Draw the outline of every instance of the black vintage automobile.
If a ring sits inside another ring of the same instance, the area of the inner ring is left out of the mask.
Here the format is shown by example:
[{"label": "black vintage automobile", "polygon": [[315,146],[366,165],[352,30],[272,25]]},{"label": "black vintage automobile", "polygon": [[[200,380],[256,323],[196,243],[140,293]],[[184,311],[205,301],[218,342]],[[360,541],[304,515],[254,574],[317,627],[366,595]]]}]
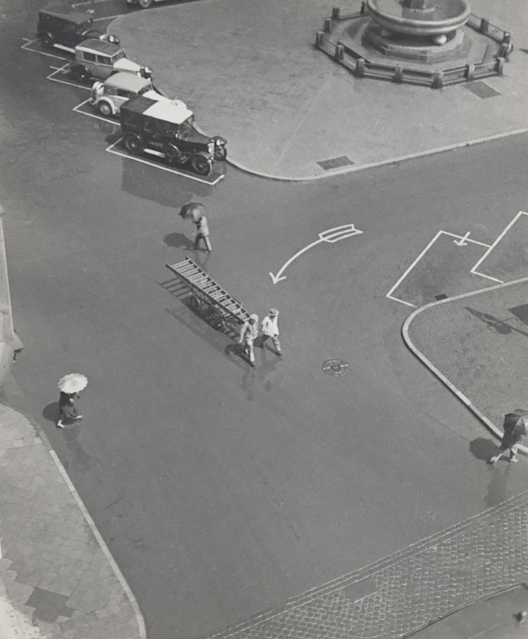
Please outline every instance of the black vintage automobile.
[{"label": "black vintage automobile", "polygon": [[124,135],[123,142],[129,152],[136,155],[150,153],[165,158],[168,163],[181,166],[188,165],[198,174],[205,176],[210,175],[215,160],[222,160],[226,158],[226,140],[219,136],[209,137],[198,132],[193,125],[194,113],[183,106],[168,102],[162,102],[141,96],[132,98],[123,104],[120,109],[121,127]]},{"label": "black vintage automobile", "polygon": [[94,27],[92,18],[90,14],[72,10],[67,7],[58,5],[50,5],[39,10],[37,28],[37,33],[41,38],[42,44],[49,48],[54,47],[68,51],[73,53],[76,45],[90,38],[107,41],[119,45],[119,38],[114,35],[110,35]]}]

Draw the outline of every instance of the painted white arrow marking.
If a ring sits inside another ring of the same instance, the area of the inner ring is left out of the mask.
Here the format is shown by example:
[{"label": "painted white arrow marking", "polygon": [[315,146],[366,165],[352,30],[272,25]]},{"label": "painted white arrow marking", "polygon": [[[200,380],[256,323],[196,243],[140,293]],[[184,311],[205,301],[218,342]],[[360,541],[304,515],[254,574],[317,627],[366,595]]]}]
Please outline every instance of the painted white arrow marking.
[{"label": "painted white arrow marking", "polygon": [[282,274],[291,263],[298,257],[309,249],[322,242],[333,243],[364,232],[355,228],[354,224],[347,224],[345,225],[324,231],[318,234],[319,239],[305,247],[288,260],[282,267],[276,275],[270,272],[269,274],[272,280],[273,284],[277,284],[278,282],[286,279],[286,276],[282,276]]},{"label": "painted white arrow marking", "polygon": [[461,237],[460,240],[453,240],[456,245],[461,246],[466,246],[467,244],[466,240],[469,238],[470,232],[468,232],[463,236],[465,237]]}]

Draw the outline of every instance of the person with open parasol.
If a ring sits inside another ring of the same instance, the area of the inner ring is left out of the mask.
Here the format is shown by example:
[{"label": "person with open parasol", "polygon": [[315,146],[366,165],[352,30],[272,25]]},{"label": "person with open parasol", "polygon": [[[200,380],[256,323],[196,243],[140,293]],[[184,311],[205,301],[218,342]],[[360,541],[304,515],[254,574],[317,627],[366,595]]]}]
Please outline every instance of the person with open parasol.
[{"label": "person with open parasol", "polygon": [[87,386],[88,382],[87,378],[81,374],[76,373],[74,374],[69,374],[60,379],[58,385],[60,391],[59,406],[59,415],[57,423],[57,428],[64,428],[64,422],[76,422],[83,418],[75,404],[76,399],[79,397],[79,392]]},{"label": "person with open parasol", "polygon": [[198,202],[189,202],[182,207],[179,214],[184,219],[191,219],[196,226],[197,230],[195,238],[194,249],[198,249],[200,240],[202,240],[208,252],[212,252],[212,246],[209,237],[209,230],[207,220],[204,214],[204,205]]}]

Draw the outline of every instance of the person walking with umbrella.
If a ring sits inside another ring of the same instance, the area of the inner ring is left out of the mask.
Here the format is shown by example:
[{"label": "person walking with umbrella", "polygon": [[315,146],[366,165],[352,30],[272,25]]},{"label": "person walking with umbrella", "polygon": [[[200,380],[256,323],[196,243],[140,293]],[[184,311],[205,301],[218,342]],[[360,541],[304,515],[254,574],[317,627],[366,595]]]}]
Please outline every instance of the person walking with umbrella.
[{"label": "person walking with umbrella", "polygon": [[257,314],[251,314],[246,322],[242,325],[239,339],[239,343],[244,345],[243,348],[245,354],[249,357],[250,365],[255,366],[254,342],[258,335],[258,325],[259,319]]},{"label": "person walking with umbrella", "polygon": [[75,405],[75,401],[79,396],[79,392],[87,386],[88,382],[87,378],[83,375],[79,374],[69,374],[60,379],[58,385],[60,391],[59,406],[59,415],[57,423],[57,428],[64,428],[64,421],[73,422],[81,420],[83,417]]},{"label": "person walking with umbrella", "polygon": [[490,459],[488,463],[493,464],[497,461],[509,450],[510,454],[509,462],[514,463],[518,461],[516,454],[518,445],[523,437],[527,434],[528,416],[528,410],[517,409],[511,413],[505,415],[503,427],[504,433],[501,445],[497,454]]},{"label": "person walking with umbrella", "polygon": [[209,229],[207,219],[203,213],[205,207],[200,203],[190,202],[182,207],[179,214],[184,219],[191,219],[196,226],[197,230],[195,238],[194,249],[198,251],[200,239],[202,240],[208,253],[212,251],[212,246],[209,237]]}]

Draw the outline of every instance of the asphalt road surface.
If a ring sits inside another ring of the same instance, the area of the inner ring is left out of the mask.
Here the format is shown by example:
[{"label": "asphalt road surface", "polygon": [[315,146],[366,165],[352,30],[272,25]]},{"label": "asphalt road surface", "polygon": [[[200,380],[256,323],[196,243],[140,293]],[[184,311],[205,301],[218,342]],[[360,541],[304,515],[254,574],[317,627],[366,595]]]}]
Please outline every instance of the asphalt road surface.
[{"label": "asphalt road surface", "polygon": [[[9,27],[2,25],[0,81],[0,198],[3,208],[15,325],[26,347],[3,388],[2,399],[42,425],[138,599],[151,639],[199,637],[368,563],[483,510],[525,489],[526,465],[519,464],[500,493],[491,491],[488,467],[471,455],[468,444],[486,432],[407,352],[399,334],[410,308],[385,297],[395,282],[439,230],[471,235],[483,242],[492,242],[518,211],[527,207],[526,136],[518,137],[382,169],[305,184],[285,184],[249,177],[227,167],[225,179],[214,188],[104,152],[117,129],[72,111],[88,92],[46,80],[52,60],[18,48],[36,20],[36,2],[29,2]],[[257,349],[257,366],[251,370],[227,335],[215,331],[168,290],[171,276],[165,265],[182,259],[189,254],[253,313],[279,307],[284,358]],[[57,381],[65,372],[84,372],[91,381],[79,404],[86,416],[80,427],[60,432],[55,428]],[[191,251],[193,226],[176,216],[180,206],[190,200],[202,200],[207,210],[214,252],[209,256]],[[333,244],[320,243],[303,253],[285,269],[286,279],[274,285],[269,277],[325,230],[352,223],[363,233]],[[349,363],[349,374],[335,378],[322,372],[324,361],[335,358]],[[460,293],[477,287],[470,276],[460,275]]]}]

